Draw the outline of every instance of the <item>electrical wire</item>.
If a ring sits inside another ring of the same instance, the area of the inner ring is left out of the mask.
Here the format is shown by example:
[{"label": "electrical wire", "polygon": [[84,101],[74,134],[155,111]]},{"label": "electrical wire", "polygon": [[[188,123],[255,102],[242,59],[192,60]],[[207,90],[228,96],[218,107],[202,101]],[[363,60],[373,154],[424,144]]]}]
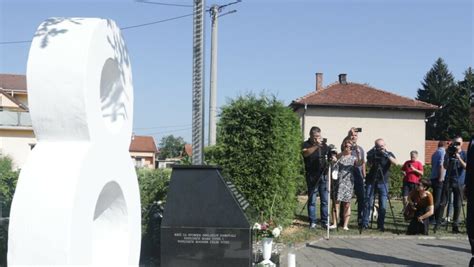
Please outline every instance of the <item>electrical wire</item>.
[{"label": "electrical wire", "polygon": [[178,4],[174,4],[162,2],[155,2],[142,0],[138,0],[135,2],[143,3],[159,5],[167,6],[184,7],[193,7],[193,5]]},{"label": "electrical wire", "polygon": [[187,17],[192,16],[195,14],[193,13],[189,14],[183,15],[182,16],[174,17],[157,21],[146,23],[131,26],[123,27],[122,26],[121,30],[126,30],[128,29],[142,27],[165,22]]},{"label": "electrical wire", "polygon": [[[192,13],[190,14],[188,14],[180,16],[170,18],[141,24],[123,27],[122,26],[121,30],[126,30],[134,28],[142,27],[152,25],[170,21],[179,19],[191,16],[194,14]],[[0,42],[0,45],[21,44],[24,43],[30,43],[33,41],[29,40],[22,40],[20,41],[8,41]]]},{"label": "electrical wire", "polygon": [[144,135],[155,135],[169,133],[184,131],[191,130],[192,128],[193,127],[188,127],[186,128],[179,129],[173,130],[163,131],[148,133],[141,133]]},{"label": "electrical wire", "polygon": [[180,127],[178,128],[185,127],[191,127],[191,125],[190,124],[187,124],[183,125],[171,125],[163,126],[147,127],[138,127],[133,129],[136,130],[149,130],[156,129],[169,128],[178,127],[176,128]]}]

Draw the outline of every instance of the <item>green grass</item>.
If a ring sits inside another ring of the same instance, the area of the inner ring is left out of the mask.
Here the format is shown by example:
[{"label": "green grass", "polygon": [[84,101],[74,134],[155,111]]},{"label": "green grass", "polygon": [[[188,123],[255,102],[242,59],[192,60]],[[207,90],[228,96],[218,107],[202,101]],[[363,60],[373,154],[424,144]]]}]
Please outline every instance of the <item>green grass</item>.
[{"label": "green grass", "polygon": [[[402,201],[393,199],[391,201],[396,224],[395,226],[392,213],[388,204],[385,219],[385,232],[383,232],[376,230],[377,224],[375,218],[372,225],[373,229],[370,229],[370,221],[369,224],[369,229],[363,230],[360,234],[357,224],[357,206],[354,198],[351,204],[351,215],[349,225],[350,230],[345,231],[341,228],[337,230],[330,230],[330,236],[348,236],[352,235],[377,236],[398,236],[405,236],[408,224],[404,219],[401,213],[402,207]],[[278,241],[285,244],[292,243],[299,243],[326,237],[327,231],[328,230],[319,228],[312,230],[308,228],[307,208],[303,208],[304,202],[300,202],[295,210],[295,219],[296,219],[290,229],[286,229]],[[451,234],[451,226],[450,224],[447,231],[444,225],[435,233],[433,231],[433,225],[430,225],[429,235],[437,237],[456,236],[465,235],[466,231],[463,215],[460,215],[461,222],[460,226],[461,234]],[[319,217],[319,202],[317,202],[318,214]],[[464,210],[466,207],[464,204]]]}]

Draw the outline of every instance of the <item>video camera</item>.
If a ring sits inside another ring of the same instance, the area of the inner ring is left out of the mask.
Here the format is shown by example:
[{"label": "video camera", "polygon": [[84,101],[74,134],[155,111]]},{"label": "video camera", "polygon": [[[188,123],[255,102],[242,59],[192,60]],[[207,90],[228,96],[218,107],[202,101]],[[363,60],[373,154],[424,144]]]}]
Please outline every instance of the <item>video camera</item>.
[{"label": "video camera", "polygon": [[374,161],[376,162],[380,162],[383,159],[388,158],[389,154],[385,151],[380,146],[376,145],[372,156]]},{"label": "video camera", "polygon": [[459,142],[452,142],[448,147],[446,150],[447,153],[449,158],[453,159],[456,158],[457,148],[462,144]]},{"label": "video camera", "polygon": [[335,146],[336,145],[330,144],[328,146],[327,142],[327,138],[323,138],[322,142],[323,146],[327,147],[327,151],[326,156],[327,161],[331,161],[331,159],[333,155],[337,155],[337,150]]}]

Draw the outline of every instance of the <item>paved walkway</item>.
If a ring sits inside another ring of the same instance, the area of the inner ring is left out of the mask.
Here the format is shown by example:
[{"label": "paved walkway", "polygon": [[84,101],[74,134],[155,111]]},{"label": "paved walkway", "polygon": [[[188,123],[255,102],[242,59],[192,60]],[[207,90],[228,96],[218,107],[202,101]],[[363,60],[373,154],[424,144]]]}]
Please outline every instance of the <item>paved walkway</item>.
[{"label": "paved walkway", "polygon": [[[408,237],[386,237],[382,238],[372,237],[351,237],[336,237],[329,240],[321,239],[317,241],[309,243],[296,249],[296,256],[297,266],[303,267],[308,266],[467,266],[471,257],[469,243],[467,239],[443,239]],[[281,266],[287,266],[286,252],[283,252],[281,258]]]}]

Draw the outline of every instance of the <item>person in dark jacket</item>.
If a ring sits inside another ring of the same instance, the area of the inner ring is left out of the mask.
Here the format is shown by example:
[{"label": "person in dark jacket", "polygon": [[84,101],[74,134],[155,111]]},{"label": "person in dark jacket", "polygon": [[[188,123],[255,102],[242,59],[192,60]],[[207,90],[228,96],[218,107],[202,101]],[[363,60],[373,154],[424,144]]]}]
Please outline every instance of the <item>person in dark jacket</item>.
[{"label": "person in dark jacket", "polygon": [[474,266],[474,136],[472,136],[468,149],[467,157],[467,161],[465,183],[465,195],[467,199],[467,228],[468,238],[470,243],[471,249],[471,254],[472,256],[470,261],[469,266]]}]

